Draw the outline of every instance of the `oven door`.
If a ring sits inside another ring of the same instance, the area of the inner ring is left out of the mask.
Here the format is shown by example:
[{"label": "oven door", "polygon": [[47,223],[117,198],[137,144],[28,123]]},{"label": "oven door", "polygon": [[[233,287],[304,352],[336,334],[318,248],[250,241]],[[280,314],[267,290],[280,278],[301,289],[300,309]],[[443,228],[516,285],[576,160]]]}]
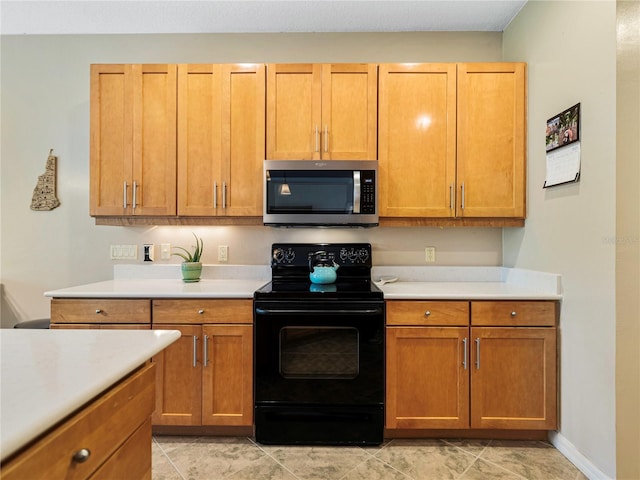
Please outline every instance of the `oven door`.
[{"label": "oven door", "polygon": [[382,405],[384,400],[384,302],[328,302],[255,301],[255,395],[256,405]]}]

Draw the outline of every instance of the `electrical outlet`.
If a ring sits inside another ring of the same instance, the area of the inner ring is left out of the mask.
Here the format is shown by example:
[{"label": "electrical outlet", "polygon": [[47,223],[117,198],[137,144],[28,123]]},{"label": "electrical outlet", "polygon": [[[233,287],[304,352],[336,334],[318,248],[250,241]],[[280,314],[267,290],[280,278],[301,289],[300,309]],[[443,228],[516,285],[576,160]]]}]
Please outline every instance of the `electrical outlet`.
[{"label": "electrical outlet", "polygon": [[166,260],[171,258],[171,245],[168,243],[161,243],[160,246],[161,259]]},{"label": "electrical outlet", "polygon": [[218,248],[218,261],[223,262],[227,262],[228,260],[228,246],[224,245],[219,245]]},{"label": "electrical outlet", "polygon": [[430,263],[435,263],[436,259],[436,256],[435,247],[425,247],[425,262]]}]

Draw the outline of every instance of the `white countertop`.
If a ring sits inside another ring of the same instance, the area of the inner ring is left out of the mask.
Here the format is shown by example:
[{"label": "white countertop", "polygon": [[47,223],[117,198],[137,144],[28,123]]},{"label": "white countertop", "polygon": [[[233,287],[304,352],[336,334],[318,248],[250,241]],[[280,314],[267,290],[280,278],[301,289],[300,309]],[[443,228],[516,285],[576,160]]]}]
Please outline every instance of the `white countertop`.
[{"label": "white countertop", "polygon": [[551,293],[501,282],[407,282],[399,281],[395,283],[386,284],[381,287],[387,300],[399,299],[448,300],[557,300],[561,298],[558,294]]},{"label": "white countertop", "polygon": [[[562,298],[561,276],[557,274],[520,269],[493,266],[483,267],[401,266],[373,266],[372,279],[376,282],[381,276],[398,278],[396,282],[381,286],[386,299],[481,299],[558,300]],[[119,265],[114,268],[114,279],[45,292],[45,296],[63,298],[252,298],[255,291],[270,280],[269,266],[205,266],[202,279],[195,283],[184,283],[180,278],[179,265]]]},{"label": "white countertop", "polygon": [[236,280],[206,279],[202,278],[199,282],[186,283],[179,279],[115,279],[45,292],[44,295],[50,297],[79,298],[246,298],[251,299],[254,292],[268,281],[259,279],[249,280]]},{"label": "white countertop", "polygon": [[1,329],[0,334],[1,361],[0,370],[1,381],[0,402],[0,455],[3,460],[108,388],[179,338],[180,332],[173,330],[58,330],[36,329]]},{"label": "white countertop", "polygon": [[560,300],[562,296],[561,276],[557,274],[529,270],[499,267],[404,267],[381,266],[372,268],[372,280],[377,281],[382,277],[399,279],[393,283],[387,283],[381,286],[386,300],[404,299],[475,300]]}]

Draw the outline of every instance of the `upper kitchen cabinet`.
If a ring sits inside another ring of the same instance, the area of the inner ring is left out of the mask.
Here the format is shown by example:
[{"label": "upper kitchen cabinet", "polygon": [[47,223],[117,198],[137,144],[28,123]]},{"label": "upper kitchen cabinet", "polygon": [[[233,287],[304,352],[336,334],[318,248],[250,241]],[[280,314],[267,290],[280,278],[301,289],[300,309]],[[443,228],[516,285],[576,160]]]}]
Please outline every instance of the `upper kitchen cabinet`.
[{"label": "upper kitchen cabinet", "polygon": [[267,69],[267,158],[279,160],[317,159],[328,160],[375,160],[377,156],[377,66],[370,64],[268,64]]},{"label": "upper kitchen cabinet", "polygon": [[260,216],[262,212],[262,190],[256,186],[261,185],[265,152],[265,67],[261,64],[235,64],[231,65],[178,65],[178,215],[191,216]]},{"label": "upper kitchen cabinet", "polygon": [[457,217],[502,217],[525,218],[526,174],[526,65],[522,63],[465,63],[458,65],[458,139],[457,170],[458,186]]},{"label": "upper kitchen cabinet", "polygon": [[92,65],[91,69],[90,208],[91,216],[167,216],[176,214],[176,65]]},{"label": "upper kitchen cabinet", "polygon": [[475,63],[471,64],[382,64],[379,69],[379,147],[380,205],[381,225],[403,224],[521,225],[525,216],[526,65],[522,63]]},{"label": "upper kitchen cabinet", "polygon": [[383,64],[379,70],[379,172],[380,184],[379,207],[381,216],[396,217],[452,217],[455,211],[456,135],[456,64]]}]

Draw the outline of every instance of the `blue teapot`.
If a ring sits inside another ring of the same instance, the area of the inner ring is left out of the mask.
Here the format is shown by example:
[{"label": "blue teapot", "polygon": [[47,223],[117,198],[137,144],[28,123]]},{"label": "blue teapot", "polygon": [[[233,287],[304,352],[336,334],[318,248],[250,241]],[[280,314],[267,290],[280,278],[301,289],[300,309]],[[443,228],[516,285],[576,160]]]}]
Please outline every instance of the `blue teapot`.
[{"label": "blue teapot", "polygon": [[309,268],[310,272],[309,277],[313,284],[330,284],[335,282],[337,277],[336,271],[338,270],[339,266],[333,259],[329,259],[324,251],[319,251],[309,258]]}]

